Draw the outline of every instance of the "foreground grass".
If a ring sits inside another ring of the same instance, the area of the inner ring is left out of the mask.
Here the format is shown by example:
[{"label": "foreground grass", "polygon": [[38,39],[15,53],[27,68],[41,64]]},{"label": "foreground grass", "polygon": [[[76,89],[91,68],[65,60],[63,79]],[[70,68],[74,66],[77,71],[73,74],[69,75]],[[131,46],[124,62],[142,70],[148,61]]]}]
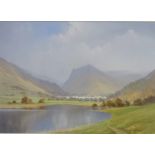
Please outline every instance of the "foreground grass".
[{"label": "foreground grass", "polygon": [[113,133],[121,134],[126,133],[133,134],[149,133],[147,134],[155,133],[155,104],[149,104],[151,105],[139,106],[133,106],[122,108],[115,108],[107,110],[104,111],[112,114],[112,118],[106,121],[102,122],[92,125],[82,127],[74,129],[67,130],[65,131],[60,131],[56,133],[70,133],[89,134],[115,134]]}]

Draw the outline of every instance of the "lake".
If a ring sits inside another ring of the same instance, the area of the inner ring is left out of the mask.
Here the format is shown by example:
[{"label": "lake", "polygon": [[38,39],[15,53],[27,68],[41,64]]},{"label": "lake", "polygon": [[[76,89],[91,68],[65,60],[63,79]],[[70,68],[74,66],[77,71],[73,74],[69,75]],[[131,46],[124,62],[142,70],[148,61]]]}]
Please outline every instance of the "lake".
[{"label": "lake", "polygon": [[41,110],[34,110],[14,109],[1,109],[0,112],[0,133],[45,133],[49,131],[65,129],[73,128],[85,125],[91,124],[105,120],[111,117],[111,115],[106,113],[93,110],[89,107],[78,106],[64,105],[54,105],[52,106],[47,106],[45,109]]}]

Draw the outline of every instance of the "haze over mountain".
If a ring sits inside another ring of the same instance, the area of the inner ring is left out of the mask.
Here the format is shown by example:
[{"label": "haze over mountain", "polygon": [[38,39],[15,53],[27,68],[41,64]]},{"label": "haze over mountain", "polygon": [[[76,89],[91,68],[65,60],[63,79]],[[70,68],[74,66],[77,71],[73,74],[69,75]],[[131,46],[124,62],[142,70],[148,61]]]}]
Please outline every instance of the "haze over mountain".
[{"label": "haze over mountain", "polygon": [[119,92],[115,95],[118,96],[124,100],[134,101],[135,100],[139,98],[142,99],[146,98],[150,96],[154,96],[155,94],[155,70],[153,71],[149,74],[143,78],[141,78],[141,79],[131,83],[125,87]]},{"label": "haze over mountain", "polygon": [[18,98],[25,95],[38,97],[49,96],[60,95],[64,95],[65,93],[57,84],[48,82],[43,80],[38,79],[32,76],[28,73],[16,66],[12,64],[1,58],[0,59],[0,96],[1,100],[6,99]]},{"label": "haze over mountain", "polygon": [[[127,84],[133,80],[139,78],[138,73],[136,77],[136,75],[128,74],[123,73],[110,72],[104,73],[96,68],[90,65],[87,65],[80,68],[76,69],[73,70],[68,80],[65,82],[63,87],[65,91],[69,92],[70,94],[81,95],[93,95],[91,96],[97,95],[101,95],[106,96],[114,93],[122,88]],[[124,80],[125,76],[126,78],[128,75],[128,78]]]},{"label": "haze over mountain", "polygon": [[105,71],[105,72],[108,76],[112,77],[116,80],[117,80],[120,85],[122,88],[132,82],[140,79],[146,75],[148,74],[144,72],[145,73],[135,73],[127,71]]},{"label": "haze over mountain", "polygon": [[132,81],[136,80],[142,75],[136,74],[131,74],[124,72],[103,72],[94,67],[90,65],[87,65],[80,68],[76,69],[73,70],[70,77],[65,83],[63,86],[63,89],[55,83],[40,79],[33,76],[22,69],[18,67],[13,64],[8,62],[4,59],[0,57],[0,96],[1,100],[6,100],[19,98],[25,95],[34,97],[55,96],[62,96],[70,94],[73,95],[79,95],[96,96],[98,95],[107,96],[115,93],[121,89],[127,84]]}]

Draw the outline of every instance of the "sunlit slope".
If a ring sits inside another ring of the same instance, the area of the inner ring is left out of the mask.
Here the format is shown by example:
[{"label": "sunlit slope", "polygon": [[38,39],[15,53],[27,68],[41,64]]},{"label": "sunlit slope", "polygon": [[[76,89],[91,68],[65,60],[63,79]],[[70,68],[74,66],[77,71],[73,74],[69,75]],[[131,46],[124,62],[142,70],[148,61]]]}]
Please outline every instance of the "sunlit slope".
[{"label": "sunlit slope", "polygon": [[141,79],[131,83],[128,85],[123,89],[119,92],[118,92],[116,96],[118,96],[123,99],[126,100],[133,101],[139,98],[142,99],[143,99],[149,96],[155,96],[155,71],[152,72],[148,75],[145,77]]},{"label": "sunlit slope", "polygon": [[[52,95],[55,93],[52,87],[48,83],[48,89],[50,90],[47,90],[47,85],[46,87],[45,82],[40,80],[40,82],[38,79],[34,78],[19,68],[12,64],[1,58],[0,59],[0,99],[3,100],[7,100],[25,95],[33,96],[37,96]],[[58,86],[54,85],[57,89],[59,89]],[[52,93],[53,90],[53,94]]]}]

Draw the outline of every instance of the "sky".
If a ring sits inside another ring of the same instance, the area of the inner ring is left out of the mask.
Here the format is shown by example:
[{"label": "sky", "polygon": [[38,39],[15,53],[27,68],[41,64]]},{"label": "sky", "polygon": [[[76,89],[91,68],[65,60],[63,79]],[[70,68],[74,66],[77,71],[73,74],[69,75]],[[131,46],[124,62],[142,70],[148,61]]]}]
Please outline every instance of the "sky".
[{"label": "sky", "polygon": [[35,75],[55,82],[62,83],[68,78],[72,70],[79,67],[89,64],[94,66],[103,71],[117,71],[142,72],[148,72],[155,69],[155,22],[0,22],[0,57],[2,57]]}]

